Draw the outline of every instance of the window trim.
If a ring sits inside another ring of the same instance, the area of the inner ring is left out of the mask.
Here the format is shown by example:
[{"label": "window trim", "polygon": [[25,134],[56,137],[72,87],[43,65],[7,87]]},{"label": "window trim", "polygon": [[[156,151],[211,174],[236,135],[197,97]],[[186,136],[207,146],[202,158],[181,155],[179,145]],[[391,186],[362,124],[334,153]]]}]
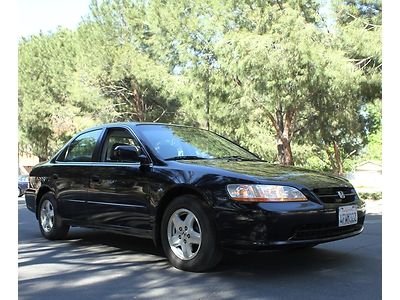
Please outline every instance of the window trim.
[{"label": "window trim", "polygon": [[103,161],[101,155],[103,151],[105,145],[105,141],[107,137],[108,132],[112,130],[126,130],[132,137],[140,146],[143,153],[146,156],[150,163],[150,167],[154,166],[153,165],[153,162],[146,148],[142,142],[135,133],[130,126],[122,125],[118,124],[117,126],[108,126],[104,128],[103,134],[101,140],[101,144],[99,148],[99,152],[98,155],[100,156],[96,162],[95,161],[96,165],[108,166],[113,165],[113,166],[118,165],[125,165],[123,166],[132,165],[139,165],[142,163],[138,162],[111,162]]},{"label": "window trim", "polygon": [[106,145],[107,138],[108,138],[110,133],[114,131],[121,131],[126,132],[135,143],[136,145],[140,145],[138,139],[133,136],[126,128],[118,127],[109,127],[105,129],[104,134],[101,145],[99,149],[99,157],[98,162],[107,164],[112,163],[119,163],[136,164],[140,164],[140,162],[139,161],[135,162],[125,162],[111,161],[107,161],[105,155],[104,157],[104,153]]},{"label": "window trim", "polygon": [[[103,137],[104,133],[104,128],[92,128],[94,129],[87,130],[78,134],[67,143],[56,156],[54,163],[78,164],[91,164],[97,161],[98,159],[98,152],[99,144],[101,141]],[[90,161],[65,161],[65,158],[68,153],[70,147],[73,142],[81,136],[83,135],[95,131],[100,131],[100,133],[95,145],[95,147],[93,151],[92,156]],[[63,160],[60,160],[60,156],[63,156]]]},{"label": "window trim", "polygon": [[[119,124],[114,126],[111,124],[103,127],[97,127],[89,129],[79,133],[69,140],[64,146],[54,157],[51,162],[55,164],[78,165],[92,165],[108,167],[109,166],[139,166],[140,162],[131,163],[125,162],[104,162],[100,160],[101,151],[103,147],[105,138],[106,138],[106,133],[108,129],[126,129],[132,136],[140,145],[144,155],[145,155],[149,161],[149,167],[154,167],[154,162],[145,145],[131,127],[123,124]],[[96,144],[95,150],[92,156],[92,161],[88,162],[71,162],[63,161],[59,160],[60,156],[66,152],[72,142],[77,138],[83,134],[97,130],[101,130],[102,132]]]}]

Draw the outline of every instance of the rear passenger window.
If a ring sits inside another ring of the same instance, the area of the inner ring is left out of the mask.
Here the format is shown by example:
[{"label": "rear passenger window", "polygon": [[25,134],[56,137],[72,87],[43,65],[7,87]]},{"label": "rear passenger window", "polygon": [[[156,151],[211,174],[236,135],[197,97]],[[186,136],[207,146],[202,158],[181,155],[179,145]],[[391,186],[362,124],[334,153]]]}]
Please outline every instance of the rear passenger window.
[{"label": "rear passenger window", "polygon": [[92,161],[92,157],[98,140],[102,131],[101,128],[100,130],[96,130],[85,133],[79,136],[72,142],[68,148],[64,161],[67,162],[88,162]]}]

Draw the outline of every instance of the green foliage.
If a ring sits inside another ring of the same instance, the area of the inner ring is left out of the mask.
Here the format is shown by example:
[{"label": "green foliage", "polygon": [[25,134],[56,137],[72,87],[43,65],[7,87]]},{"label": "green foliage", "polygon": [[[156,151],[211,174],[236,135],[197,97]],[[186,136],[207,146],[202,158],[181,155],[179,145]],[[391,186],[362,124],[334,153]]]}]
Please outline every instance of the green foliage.
[{"label": "green foliage", "polygon": [[334,6],[337,13],[337,23],[341,25],[348,24],[358,20],[362,20],[366,26],[371,26],[375,25],[382,24],[382,1],[380,0],[333,0]]},{"label": "green foliage", "polygon": [[303,145],[295,144],[293,146],[293,151],[295,159],[295,165],[305,167],[316,170],[327,172],[332,170],[326,152],[322,150],[316,145],[311,146],[302,144]]},{"label": "green foliage", "polygon": [[359,197],[364,200],[381,200],[382,198],[382,192],[375,192],[371,193],[361,192],[362,193],[358,193]]},{"label": "green foliage", "polygon": [[[19,111],[20,145],[21,150],[29,151],[38,156],[41,160],[45,160],[78,131],[107,119],[109,112],[104,110],[106,103],[87,87],[81,85],[79,75],[81,71],[77,69],[77,61],[80,54],[75,33],[62,29],[53,34],[42,34],[21,40],[19,50]],[[98,109],[99,105],[102,109]]]},{"label": "green foliage", "polygon": [[381,129],[375,133],[370,135],[368,144],[366,148],[366,159],[371,160],[376,160],[381,161],[382,159],[382,129]]},{"label": "green foliage", "polygon": [[55,129],[58,125],[59,120],[68,120],[73,109],[70,105],[67,87],[70,83],[70,76],[74,71],[74,51],[71,32],[62,30],[51,36],[41,35],[22,40],[20,44],[19,55],[19,117],[21,132],[21,148],[27,148],[40,157],[46,157],[49,153],[55,141],[59,136]]},{"label": "green foliage", "polygon": [[[146,29],[145,20],[141,18],[141,13],[145,18],[144,4],[140,2],[136,3],[130,3],[126,1],[117,1],[113,2],[103,2],[99,5],[94,1],[92,5],[92,13],[79,30],[79,37],[81,41],[83,55],[81,68],[87,76],[88,84],[98,89],[101,95],[111,102],[115,113],[113,120],[124,121],[128,120],[135,121],[168,121],[172,120],[179,105],[175,91],[179,80],[169,74],[168,68],[152,58],[152,52],[148,42],[149,34]],[[131,29],[137,27],[137,32]],[[97,51],[92,51],[94,46]]]},{"label": "green foliage", "polygon": [[[381,96],[381,1],[367,0],[335,1],[334,6],[336,24],[333,32],[325,31],[323,18],[319,15],[319,1],[310,0],[264,1],[236,1],[195,0],[191,1],[147,0],[130,1],[124,0],[94,1],[89,14],[74,32],[61,29],[52,34],[33,36],[19,42],[19,91],[20,147],[46,159],[76,131],[94,124],[115,121],[154,121],[184,123],[210,129],[231,138],[268,161],[291,163],[325,171],[332,170],[339,172],[349,169],[360,158],[379,159],[381,144],[380,100]],[[288,160],[281,160],[284,155],[294,156]]]}]

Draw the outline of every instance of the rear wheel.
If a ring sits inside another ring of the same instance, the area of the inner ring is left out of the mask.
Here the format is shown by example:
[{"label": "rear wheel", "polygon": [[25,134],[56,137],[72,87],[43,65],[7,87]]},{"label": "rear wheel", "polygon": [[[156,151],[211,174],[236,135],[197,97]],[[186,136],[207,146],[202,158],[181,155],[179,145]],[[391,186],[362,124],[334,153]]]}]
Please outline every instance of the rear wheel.
[{"label": "rear wheel", "polygon": [[199,272],[209,270],[218,264],[222,257],[222,253],[218,243],[215,228],[207,212],[209,209],[203,201],[192,195],[186,195],[175,198],[169,205],[163,215],[161,227],[161,239],[164,252],[173,266],[179,269],[187,271]]},{"label": "rear wheel", "polygon": [[61,219],[58,213],[57,208],[57,203],[54,194],[49,192],[42,196],[39,204],[38,219],[39,225],[42,235],[46,238],[50,240],[63,239],[67,236],[70,226],[64,223]]}]

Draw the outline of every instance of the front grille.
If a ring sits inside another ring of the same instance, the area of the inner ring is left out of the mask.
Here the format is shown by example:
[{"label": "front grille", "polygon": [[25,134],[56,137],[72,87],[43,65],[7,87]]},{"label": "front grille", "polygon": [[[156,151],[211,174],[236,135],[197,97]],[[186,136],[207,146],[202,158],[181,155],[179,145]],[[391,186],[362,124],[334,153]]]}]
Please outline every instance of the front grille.
[{"label": "front grille", "polygon": [[317,239],[334,237],[343,235],[357,231],[361,230],[363,224],[356,224],[348,226],[343,227],[333,226],[329,224],[328,225],[316,224],[310,225],[304,225],[300,227],[296,230],[294,235],[292,236],[290,240],[310,240]]},{"label": "front grille", "polygon": [[[319,198],[322,202],[327,203],[349,203],[355,201],[357,196],[356,192],[353,188],[345,187],[336,187],[334,188],[326,188],[314,189],[313,191]],[[340,193],[344,193],[345,198],[341,199],[339,195]]]}]

